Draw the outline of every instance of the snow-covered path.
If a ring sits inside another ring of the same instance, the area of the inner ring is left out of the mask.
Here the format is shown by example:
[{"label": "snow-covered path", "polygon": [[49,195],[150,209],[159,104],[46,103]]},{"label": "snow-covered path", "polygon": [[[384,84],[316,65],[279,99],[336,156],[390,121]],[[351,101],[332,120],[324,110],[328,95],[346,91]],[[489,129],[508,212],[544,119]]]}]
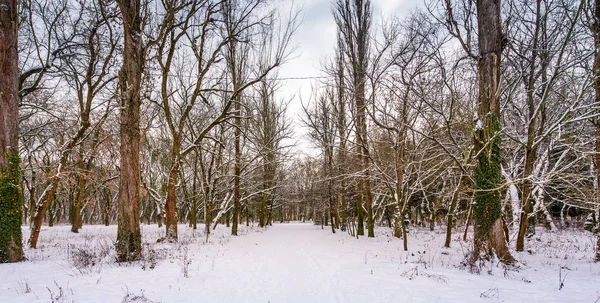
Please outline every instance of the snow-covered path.
[{"label": "snow-covered path", "polygon": [[[100,255],[104,248],[110,247],[116,233],[116,227],[86,226],[80,234],[70,234],[68,225],[44,229],[40,241],[42,249],[26,251],[29,262],[0,265],[0,302],[52,302],[60,302],[337,302],[594,302],[600,295],[600,265],[581,258],[590,252],[584,246],[586,239],[580,235],[574,240],[573,234],[552,235],[564,249],[537,248],[537,253],[516,256],[528,264],[520,270],[504,273],[500,267],[492,266],[493,274],[474,275],[458,268],[468,244],[456,240],[452,249],[442,249],[443,234],[414,230],[409,237],[410,251],[401,251],[401,241],[389,236],[389,229],[377,229],[377,237],[355,239],[344,233],[332,234],[330,229],[307,223],[276,224],[267,229],[242,227],[242,236],[230,237],[228,228],[220,227],[211,236],[209,243],[205,243],[202,233],[181,225],[179,244],[153,243],[165,231],[154,226],[143,226],[144,241],[148,243],[145,253],[147,259],[156,258],[156,268],[150,269],[151,261],[117,265],[112,256],[98,257],[94,265],[78,269],[74,267],[74,254],[80,247]],[[558,271],[567,276],[563,290],[558,290]],[[542,239],[535,242],[547,243]]]},{"label": "snow-covered path", "polygon": [[[350,249],[344,242],[355,240],[344,234],[342,239],[311,224],[277,224],[261,235],[254,234],[232,242],[225,253],[219,258],[212,283],[215,289],[221,288],[222,293],[219,297],[230,298],[235,301],[245,298],[241,301],[254,302],[395,302],[400,298],[413,301],[403,285],[393,285],[393,281],[375,276],[373,272],[376,266],[370,266],[371,251],[367,249]],[[229,287],[222,287],[230,279],[218,280],[223,277],[218,272],[228,272],[235,273],[237,284]],[[399,298],[398,293],[403,293]]]}]

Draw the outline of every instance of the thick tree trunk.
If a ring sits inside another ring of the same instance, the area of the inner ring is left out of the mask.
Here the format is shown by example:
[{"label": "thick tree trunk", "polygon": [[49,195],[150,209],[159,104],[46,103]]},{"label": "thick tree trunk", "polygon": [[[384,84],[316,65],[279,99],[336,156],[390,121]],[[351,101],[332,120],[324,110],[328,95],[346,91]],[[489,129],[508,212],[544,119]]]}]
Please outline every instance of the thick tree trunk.
[{"label": "thick tree trunk", "polygon": [[20,161],[18,151],[18,85],[19,79],[18,56],[18,0],[2,0],[0,12],[0,263],[20,261],[24,259],[22,244],[21,219],[23,199],[21,183]]},{"label": "thick tree trunk", "polygon": [[473,262],[483,259],[490,260],[495,255],[505,264],[513,263],[514,259],[510,254],[503,226],[500,189],[501,183],[501,137],[499,92],[500,68],[503,35],[501,29],[500,11],[501,7],[500,0],[477,0],[479,56],[478,69],[479,85],[478,108],[478,117],[476,124],[474,137],[477,160],[474,173],[475,181],[475,203],[473,210],[475,221],[475,237],[472,255]]},{"label": "thick tree trunk", "polygon": [[142,21],[140,14],[141,8],[140,0],[117,0],[123,19],[124,41],[123,65],[119,75],[119,83],[121,103],[120,124],[120,174],[118,198],[118,229],[116,245],[117,259],[120,262],[137,260],[141,258],[141,235],[139,223],[140,185],[140,108],[141,98],[140,94],[142,74],[145,60],[145,51],[142,45],[141,25]]}]

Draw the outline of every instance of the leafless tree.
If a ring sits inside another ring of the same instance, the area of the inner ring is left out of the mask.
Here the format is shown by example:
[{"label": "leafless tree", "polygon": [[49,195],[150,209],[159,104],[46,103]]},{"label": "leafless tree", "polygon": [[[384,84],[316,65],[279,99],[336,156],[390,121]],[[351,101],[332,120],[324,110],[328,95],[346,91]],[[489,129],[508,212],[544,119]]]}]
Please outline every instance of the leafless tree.
[{"label": "leafless tree", "polygon": [[370,0],[358,0],[354,1],[346,0],[339,0],[334,3],[333,15],[344,44],[345,57],[348,61],[350,73],[355,114],[357,157],[361,165],[357,168],[361,175],[358,182],[359,193],[357,202],[358,222],[358,235],[364,235],[362,213],[363,201],[366,209],[368,236],[374,238],[374,222],[372,206],[373,202],[369,166],[369,150],[366,108],[367,104],[366,96],[367,74],[370,50],[369,49],[371,21],[372,16]]},{"label": "leafless tree", "polygon": [[[35,211],[32,221],[32,231],[28,242],[31,248],[35,248],[46,212],[54,202],[61,180],[65,173],[69,159],[77,146],[81,146],[88,137],[93,136],[91,130],[107,117],[110,106],[109,102],[111,95],[101,103],[96,98],[109,89],[116,77],[112,69],[115,62],[117,39],[112,33],[111,22],[112,17],[108,16],[108,8],[101,6],[90,6],[84,2],[80,6],[71,8],[90,20],[89,26],[77,34],[73,41],[81,40],[82,50],[82,56],[72,56],[62,64],[64,68],[61,72],[68,81],[73,84],[78,105],[77,130],[59,146],[57,165],[51,170],[47,185],[37,202],[35,206]],[[80,193],[79,201],[75,201],[73,211],[77,212],[73,230],[79,230],[81,205],[84,193]],[[92,120],[92,110],[102,104],[108,109],[99,115],[97,122]],[[76,20],[71,26],[71,31],[79,26],[80,19]],[[85,184],[81,179],[79,183],[85,190]],[[83,149],[80,149],[80,156],[83,156]],[[83,158],[81,158],[81,168],[83,168]]]}]

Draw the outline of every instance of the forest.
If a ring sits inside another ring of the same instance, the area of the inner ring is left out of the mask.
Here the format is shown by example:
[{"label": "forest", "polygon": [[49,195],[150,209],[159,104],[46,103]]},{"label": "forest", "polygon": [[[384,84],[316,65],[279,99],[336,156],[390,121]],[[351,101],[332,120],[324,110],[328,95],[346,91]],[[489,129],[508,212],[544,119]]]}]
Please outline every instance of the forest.
[{"label": "forest", "polygon": [[[436,249],[462,248],[453,265],[471,273],[485,273],[491,265],[518,272],[528,265],[522,259],[540,249],[535,241],[588,238],[583,259],[597,277],[600,258],[600,0],[424,0],[412,10],[374,15],[375,0],[330,0],[324,5],[335,25],[335,46],[321,59],[318,74],[296,76],[309,79],[310,97],[283,97],[287,82],[280,72],[302,52],[303,46],[295,35],[308,17],[301,3],[267,0],[0,0],[0,263],[29,262],[49,247],[48,237],[74,237],[105,226],[111,234],[106,250],[113,264],[149,261],[149,245],[168,245],[178,252],[190,241],[236,241],[251,232],[277,233],[276,225],[294,221],[342,240],[385,237],[396,245],[396,254],[421,252],[423,238],[436,238]],[[67,257],[72,261],[85,259],[72,244]],[[563,284],[566,265],[560,267],[559,282]],[[56,294],[48,288],[53,302]]]}]

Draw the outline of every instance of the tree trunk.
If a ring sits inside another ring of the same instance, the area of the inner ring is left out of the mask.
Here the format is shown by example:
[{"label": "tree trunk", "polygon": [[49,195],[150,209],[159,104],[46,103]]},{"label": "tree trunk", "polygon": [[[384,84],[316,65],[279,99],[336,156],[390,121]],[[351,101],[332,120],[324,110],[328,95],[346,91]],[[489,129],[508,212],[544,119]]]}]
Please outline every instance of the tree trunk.
[{"label": "tree trunk", "polygon": [[[240,188],[241,166],[241,148],[240,144],[241,136],[241,100],[239,93],[236,98],[235,105],[235,111],[236,115],[235,120],[235,152],[234,175],[234,185],[233,210],[232,235],[237,236],[238,234],[238,215],[240,207]],[[237,83],[235,89],[237,89]],[[235,78],[235,72],[234,75]]]},{"label": "tree trunk", "polygon": [[[530,216],[533,211],[534,200],[532,198],[532,189],[533,185],[530,178],[533,171],[533,166],[536,156],[536,149],[528,146],[526,149],[526,155],[524,171],[524,176],[522,194],[522,201],[523,207],[520,215],[519,228],[517,236],[516,247],[516,251],[524,251],[524,240],[530,224]],[[530,126],[535,122],[530,121]]]},{"label": "tree trunk", "polygon": [[463,183],[465,176],[461,172],[461,176],[455,189],[452,196],[450,205],[447,216],[447,221],[448,219],[447,226],[446,237],[444,247],[450,247],[452,231],[454,224],[454,214],[457,205],[459,193]]},{"label": "tree trunk", "polygon": [[208,241],[208,237],[210,236],[210,225],[212,221],[212,205],[208,199],[205,199],[204,204],[204,221],[205,227],[206,241]]},{"label": "tree trunk", "polygon": [[194,230],[198,229],[197,228],[197,224],[198,202],[197,188],[198,178],[197,165],[198,157],[198,153],[196,152],[194,159],[193,181],[192,182],[192,196],[191,217],[191,223]]},{"label": "tree trunk", "polygon": [[357,199],[357,204],[356,208],[357,214],[357,236],[364,236],[364,229],[363,208],[363,184],[362,180],[359,180],[358,184]]},{"label": "tree trunk", "polygon": [[[60,168],[66,165],[68,157],[68,153],[64,150],[58,163],[60,163],[56,173],[50,178],[49,182],[36,207],[34,216],[32,221],[33,221],[31,233],[28,242],[29,247],[36,248],[43,221],[47,211],[48,211],[48,224],[51,228],[54,224],[54,214],[53,209],[55,202],[56,193],[58,189],[59,183]],[[71,148],[67,148],[68,151]],[[75,140],[70,141],[74,142]]]},{"label": "tree trunk", "polygon": [[396,175],[395,193],[396,205],[396,211],[394,215],[394,236],[400,238],[401,236],[404,237],[404,249],[407,250],[406,227],[404,223],[404,217],[405,205],[403,189],[404,171],[404,159],[405,147],[404,143],[405,133],[399,131],[397,140],[395,165]]},{"label": "tree trunk", "polygon": [[[370,182],[370,175],[367,171],[366,175],[365,182],[366,208],[367,206],[367,221],[368,237],[374,237],[374,225],[373,202],[371,189]],[[367,164],[365,167],[369,166]]]},{"label": "tree trunk", "polygon": [[[593,16],[594,16],[591,28],[594,39],[594,50],[595,48],[593,67],[594,81],[595,99],[596,103],[600,102],[600,0],[595,0],[593,6],[594,4]],[[600,184],[600,121],[596,120],[595,123],[596,130],[595,159],[597,179],[598,184]],[[600,222],[597,228],[597,240],[596,261],[600,263]],[[597,186],[597,200],[598,208],[596,214],[600,219],[600,186]]]},{"label": "tree trunk", "polygon": [[109,226],[110,224],[110,207],[111,195],[109,190],[104,190],[104,204],[102,208],[103,222],[105,226]]},{"label": "tree trunk", "polygon": [[359,152],[359,159],[360,163],[359,168],[364,176],[360,176],[361,190],[366,208],[368,237],[374,237],[374,222],[372,206],[372,197],[370,179],[370,174],[368,169],[370,160],[369,157],[369,151],[367,135],[366,116],[366,109],[364,93],[364,82],[367,80],[361,68],[356,80],[357,86],[356,92],[357,122],[357,132]]},{"label": "tree trunk", "polygon": [[472,202],[470,206],[469,206],[467,218],[463,235],[463,241],[466,241],[467,239],[468,231],[471,221],[473,211]]},{"label": "tree trunk", "polygon": [[121,103],[120,124],[120,175],[118,197],[118,229],[116,245],[117,259],[120,262],[137,260],[141,258],[141,235],[139,223],[140,185],[140,125],[141,81],[145,58],[145,51],[142,45],[141,25],[143,20],[140,15],[141,7],[141,0],[117,0],[123,19],[124,41],[123,65],[119,75],[119,83]]},{"label": "tree trunk", "polygon": [[[36,172],[33,168],[31,175],[31,183],[32,185],[29,192],[29,215],[28,213],[29,219],[29,223],[30,227],[33,227],[32,223],[35,213],[36,198],[37,192],[36,176]],[[31,162],[31,156],[30,158],[30,164]]]},{"label": "tree trunk", "polygon": [[[597,184],[597,199],[598,207],[596,211],[596,225],[597,243],[595,261],[600,263],[600,186]],[[600,123],[596,121],[596,138],[595,149],[596,175],[597,181],[600,185]],[[595,84],[596,102],[600,102],[600,54],[597,48],[596,50],[594,61],[594,66],[596,70],[598,76],[596,76]],[[600,1],[597,1],[595,14],[596,18],[596,22],[600,22]],[[596,38],[596,48],[597,47],[600,47],[600,30],[598,30]],[[561,221],[564,225],[563,212],[561,210]],[[597,25],[600,27],[600,24]]]},{"label": "tree trunk", "polygon": [[21,185],[21,176],[18,143],[18,85],[19,79],[18,56],[18,0],[1,0],[0,5],[0,125],[0,263],[17,262],[24,259],[22,244],[21,219],[23,196]]},{"label": "tree trunk", "polygon": [[500,0],[477,0],[479,54],[478,71],[479,83],[478,112],[474,136],[477,163],[474,169],[475,189],[475,203],[473,210],[475,221],[475,237],[472,255],[473,262],[483,259],[491,260],[495,254],[504,264],[514,263],[514,259],[508,250],[508,246],[503,227],[500,190],[498,190],[501,185],[501,137],[499,92],[500,68],[503,35],[501,29],[500,11],[501,7]]},{"label": "tree trunk", "polygon": [[85,195],[86,182],[85,178],[82,174],[84,169],[83,153],[84,151],[82,143],[79,148],[78,163],[79,172],[77,178],[77,189],[76,198],[74,199],[74,203],[72,203],[71,215],[72,217],[72,226],[71,231],[77,234],[82,225],[82,219],[81,210]]},{"label": "tree trunk", "polygon": [[[338,160],[338,166],[337,170],[338,176],[343,176],[347,173],[346,154],[346,130],[347,124],[346,120],[345,89],[344,66],[344,62],[343,41],[340,35],[338,33],[337,65],[337,85],[338,89],[337,94],[337,128],[339,137]],[[340,226],[341,231],[346,231],[347,218],[346,195],[346,185],[345,176],[339,181],[340,183],[338,189],[338,203],[337,208],[340,219]],[[304,216],[302,220],[304,221]]]},{"label": "tree trunk", "polygon": [[[530,224],[530,215],[533,210],[533,198],[532,200],[533,184],[531,179],[534,168],[534,164],[537,158],[537,147],[534,143],[536,136],[536,127],[537,117],[534,98],[536,65],[538,54],[540,50],[539,42],[541,15],[540,11],[541,7],[541,0],[536,0],[536,20],[532,51],[532,57],[530,65],[530,69],[526,84],[527,88],[528,121],[527,136],[527,142],[525,150],[525,163],[523,172],[522,203],[522,210],[520,215],[519,228],[516,245],[516,251],[524,251],[524,240]],[[544,70],[542,74],[546,74]]]},{"label": "tree trunk", "polygon": [[177,216],[177,209],[176,205],[177,195],[176,189],[179,177],[179,167],[180,149],[179,144],[180,140],[178,135],[174,135],[171,157],[171,168],[169,172],[166,201],[165,206],[165,227],[166,229],[165,240],[169,242],[177,242],[178,236],[177,225],[178,221]]},{"label": "tree trunk", "polygon": [[426,201],[428,202],[428,206],[430,213],[430,219],[429,223],[430,231],[432,231],[432,233],[435,229],[435,222],[437,218],[436,216],[435,209],[434,205],[435,205],[433,201],[432,202]]}]

